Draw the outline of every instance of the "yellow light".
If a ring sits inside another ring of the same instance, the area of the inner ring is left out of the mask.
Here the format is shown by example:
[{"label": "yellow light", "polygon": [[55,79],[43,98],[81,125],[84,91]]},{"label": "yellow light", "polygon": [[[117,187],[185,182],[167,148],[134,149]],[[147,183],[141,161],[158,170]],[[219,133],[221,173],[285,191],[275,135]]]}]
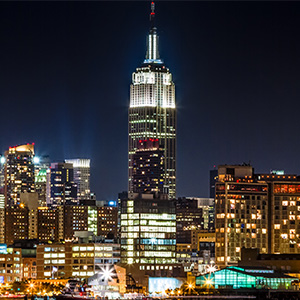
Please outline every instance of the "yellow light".
[{"label": "yellow light", "polygon": [[212,280],[208,279],[205,281],[206,285],[211,285],[212,284]]}]

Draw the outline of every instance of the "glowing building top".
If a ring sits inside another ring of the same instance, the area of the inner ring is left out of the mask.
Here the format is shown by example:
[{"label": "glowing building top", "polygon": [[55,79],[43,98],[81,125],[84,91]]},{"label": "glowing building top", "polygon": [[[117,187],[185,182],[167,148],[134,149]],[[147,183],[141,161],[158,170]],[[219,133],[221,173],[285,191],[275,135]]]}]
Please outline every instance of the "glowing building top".
[{"label": "glowing building top", "polygon": [[[168,191],[170,198],[174,198],[176,194],[176,118],[175,85],[172,79],[172,74],[160,58],[158,47],[158,39],[157,30],[154,23],[155,19],[154,1],[151,4],[150,23],[151,21],[150,31],[147,37],[147,48],[146,57],[142,65],[135,70],[132,75],[132,83],[130,87],[129,127],[129,192],[135,191],[134,174],[134,155],[138,149],[140,140],[158,139],[159,148],[163,151],[163,174],[159,175],[154,179],[162,185],[164,191]],[[161,175],[163,180],[161,181]]]}]

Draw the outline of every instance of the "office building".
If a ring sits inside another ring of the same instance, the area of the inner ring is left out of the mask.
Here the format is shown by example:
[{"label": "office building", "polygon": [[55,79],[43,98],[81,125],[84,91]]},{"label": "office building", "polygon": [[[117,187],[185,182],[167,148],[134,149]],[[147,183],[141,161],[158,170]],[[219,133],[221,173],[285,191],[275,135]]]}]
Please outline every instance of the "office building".
[{"label": "office building", "polygon": [[202,208],[198,208],[198,201],[195,199],[181,198],[176,199],[176,237],[177,243],[185,243],[190,244],[192,241],[191,232],[203,229],[204,220],[203,217],[203,213]]},{"label": "office building", "polygon": [[140,284],[146,275],[157,277],[162,277],[173,276],[174,272],[174,268],[177,268],[176,253],[176,223],[175,204],[173,200],[168,200],[168,195],[143,194],[129,193],[127,199],[121,199],[121,261],[129,272],[136,275]]},{"label": "office building", "polygon": [[241,248],[257,248],[260,254],[300,254],[300,244],[297,230],[300,225],[300,181],[296,175],[260,174],[254,174],[252,166],[247,165],[240,166],[220,166],[219,181],[216,186],[216,263],[222,265],[237,264],[241,257]]},{"label": "office building", "polygon": [[104,269],[113,267],[113,265],[120,262],[120,245],[118,244],[108,242],[106,243],[77,243],[67,242],[63,244],[39,245],[37,247],[37,279],[55,279],[59,278],[63,279],[74,278],[86,279],[100,272]]},{"label": "office building", "polygon": [[100,236],[108,238],[107,237],[109,236],[114,238],[115,240],[118,236],[118,209],[117,207],[109,206],[99,206],[101,207],[97,207],[98,218],[97,219],[97,235]]},{"label": "office building", "polygon": [[73,165],[69,163],[51,163],[51,173],[50,177],[51,187],[50,201],[49,201],[52,206],[58,206],[63,205],[68,203],[71,204],[77,204],[77,186],[74,182],[74,175]]},{"label": "office building", "polygon": [[80,200],[90,199],[91,195],[90,186],[90,159],[67,159],[66,158],[65,163],[69,163],[73,164],[73,167],[74,181],[77,186],[77,199]]},{"label": "office building", "polygon": [[15,248],[9,247],[8,248],[6,244],[0,244],[0,267],[1,271],[0,276],[0,282],[3,283],[12,283],[16,281],[18,282],[22,280],[22,260],[21,249],[19,248]]},{"label": "office building", "polygon": [[60,222],[59,224],[58,209],[56,208],[42,207],[38,207],[37,210],[37,222],[38,226],[37,231],[38,232],[37,237],[39,242],[42,242],[47,243],[50,241],[54,242],[59,240],[59,228]]},{"label": "office building", "polygon": [[19,240],[28,239],[29,234],[29,230],[28,213],[29,211],[27,207],[21,204],[22,205],[16,205],[8,207],[5,208],[5,243],[9,245],[13,244],[15,240]]},{"label": "office building", "polygon": [[133,161],[132,166],[132,170],[133,192],[138,193],[157,192],[164,193],[164,166],[164,155],[163,150],[159,148],[159,143],[158,139],[149,139],[147,140],[140,140],[138,144],[138,148],[132,157]]},{"label": "office building", "polygon": [[35,157],[34,159],[35,175],[35,189],[38,194],[39,202],[39,206],[43,206],[42,207],[46,206],[47,202],[47,184],[50,185],[50,182],[47,182],[47,175],[50,171],[50,160],[49,156],[44,156],[40,157]]},{"label": "office building", "polygon": [[155,12],[154,11],[154,3],[152,3],[150,19],[151,19],[151,26],[147,41],[147,50],[146,57],[141,66],[132,75],[132,83],[130,89],[129,124],[129,191],[134,192],[133,169],[133,156],[138,148],[139,140],[157,139],[164,155],[163,170],[163,182],[164,188],[168,190],[170,198],[176,198],[176,116],[175,93],[175,86],[172,80],[172,75],[168,69],[160,58],[158,48],[158,39],[157,30],[154,23]]},{"label": "office building", "polygon": [[268,236],[268,225],[269,227],[268,216],[269,207],[268,198],[268,185],[264,182],[260,183],[253,180],[253,167],[246,165],[244,166],[219,166],[219,182],[216,183],[216,196],[215,200],[216,210],[216,263],[221,266],[231,264],[236,264],[240,259],[242,248],[258,248],[261,253],[268,253],[269,249]]},{"label": "office building", "polygon": [[5,191],[4,189],[6,205],[9,206],[16,205],[20,204],[20,197],[21,193],[26,192],[30,193],[35,191],[34,163],[33,161],[34,157],[34,144],[28,144],[8,148],[10,149],[5,152]]}]

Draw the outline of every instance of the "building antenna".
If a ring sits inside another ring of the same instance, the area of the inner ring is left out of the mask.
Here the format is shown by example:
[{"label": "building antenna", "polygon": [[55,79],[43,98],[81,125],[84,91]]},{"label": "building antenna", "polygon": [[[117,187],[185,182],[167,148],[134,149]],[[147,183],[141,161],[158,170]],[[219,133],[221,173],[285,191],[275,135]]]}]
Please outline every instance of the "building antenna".
[{"label": "building antenna", "polygon": [[154,29],[155,25],[155,4],[152,0],[151,5],[151,10],[150,17],[151,29]]}]

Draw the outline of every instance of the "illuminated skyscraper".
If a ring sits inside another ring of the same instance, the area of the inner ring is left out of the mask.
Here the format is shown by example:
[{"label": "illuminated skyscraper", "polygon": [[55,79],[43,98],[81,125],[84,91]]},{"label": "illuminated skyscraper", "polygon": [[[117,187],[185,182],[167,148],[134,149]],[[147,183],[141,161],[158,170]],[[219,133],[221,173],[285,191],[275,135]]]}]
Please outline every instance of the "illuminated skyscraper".
[{"label": "illuminated skyscraper", "polygon": [[74,176],[74,181],[77,185],[77,199],[80,200],[80,199],[85,200],[90,199],[90,159],[66,159],[65,162],[67,163],[71,163],[73,164]]},{"label": "illuminated skyscraper", "polygon": [[5,172],[4,170],[5,178],[5,201],[8,206],[14,205],[20,203],[20,197],[21,193],[26,192],[30,193],[35,191],[34,165],[33,161],[34,155],[34,144],[28,144],[8,148],[10,149],[5,152]]},{"label": "illuminated skyscraper", "polygon": [[150,18],[151,26],[147,41],[147,50],[146,57],[142,65],[133,73],[130,94],[129,121],[129,192],[134,191],[133,172],[133,156],[137,149],[140,140],[158,139],[160,148],[162,149],[164,154],[163,181],[164,188],[168,190],[170,198],[174,198],[176,194],[176,116],[175,93],[175,86],[172,80],[172,75],[168,69],[160,58],[158,48],[158,39],[157,30],[154,24],[154,4],[152,1]]},{"label": "illuminated skyscraper", "polygon": [[58,206],[66,204],[77,204],[77,186],[73,180],[73,165],[68,163],[51,163],[51,193],[50,204],[54,206]]}]

